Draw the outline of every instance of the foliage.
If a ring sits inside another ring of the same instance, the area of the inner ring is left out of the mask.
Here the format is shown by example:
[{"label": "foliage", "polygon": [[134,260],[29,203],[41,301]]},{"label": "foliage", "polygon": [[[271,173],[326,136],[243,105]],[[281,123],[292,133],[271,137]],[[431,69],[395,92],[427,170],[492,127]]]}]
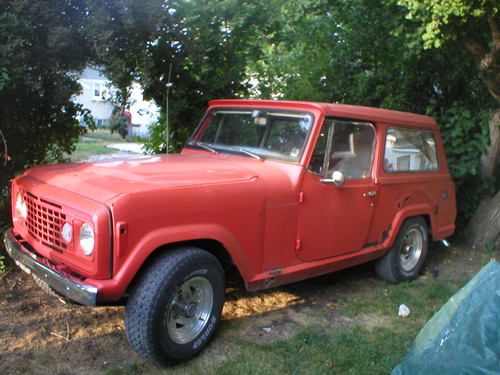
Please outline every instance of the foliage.
[{"label": "foliage", "polygon": [[[129,0],[107,6],[100,7],[99,22],[93,37],[99,47],[100,57],[108,76],[121,87],[128,87],[133,79],[142,85],[146,98],[153,99],[163,110],[165,122],[167,83],[173,83],[170,91],[169,120],[173,145],[180,144],[194,128],[210,99],[245,95],[248,84],[244,83],[246,75],[246,68],[250,59],[257,59],[260,53],[259,38],[262,26],[270,15],[262,11],[264,4],[260,1],[216,0],[202,0],[194,1],[182,0],[166,2],[155,0],[140,2]],[[165,138],[159,123],[154,128],[151,142],[147,146],[148,150],[163,150],[162,142]],[[111,26],[104,21],[112,19],[119,28],[108,31]],[[106,31],[103,38],[101,32],[103,27]],[[126,100],[126,92],[121,96]],[[113,3],[105,0],[104,4]]]},{"label": "foliage", "polygon": [[4,208],[0,212],[1,220],[8,220],[8,185],[11,178],[31,165],[63,159],[64,155],[72,151],[80,131],[77,115],[89,123],[89,113],[70,99],[81,90],[73,73],[84,68],[91,53],[91,47],[79,28],[81,17],[78,7],[83,1],[52,0],[48,1],[5,0],[0,3],[0,103],[0,129],[6,144],[6,150],[0,140],[0,147],[3,157],[0,161],[0,200]]},{"label": "foliage", "polygon": [[[152,127],[152,137],[144,145],[148,153],[166,152],[166,104],[167,85],[171,83],[169,95],[169,152],[179,151],[212,98],[256,96],[352,103],[430,114],[437,118],[442,128],[452,172],[458,183],[460,212],[472,212],[480,191],[476,184],[480,153],[488,137],[485,119],[496,103],[483,87],[486,81],[490,93],[495,93],[495,80],[488,79],[494,70],[483,57],[488,56],[495,62],[495,43],[487,42],[498,19],[498,4],[489,0],[454,0],[443,3],[437,0],[384,0],[381,4],[373,1],[323,0],[176,0],[167,2],[162,0],[55,0],[45,1],[7,0],[0,4],[0,128],[7,139],[10,162],[0,164],[0,188],[4,193],[9,179],[28,166],[51,160],[59,160],[72,151],[78,135],[77,115],[90,122],[89,112],[71,102],[71,96],[80,91],[75,74],[89,63],[103,65],[106,74],[118,88],[119,108],[125,109],[129,98],[129,89],[134,80],[143,86],[146,99],[152,99],[164,110],[160,121]],[[112,129],[124,137],[126,128],[124,118],[117,117]]]},{"label": "foliage", "polygon": [[0,256],[0,276],[4,274],[7,270],[7,267],[5,262],[5,258],[4,256]]},{"label": "foliage", "polygon": [[408,9],[406,18],[410,20],[415,19],[419,21],[419,26],[414,34],[422,40],[425,48],[438,47],[442,47],[445,42],[451,40],[455,40],[472,33],[471,27],[479,27],[475,23],[480,22],[488,16],[497,16],[500,10],[497,2],[489,0],[451,0],[447,1],[437,0],[397,0],[398,4]]},{"label": "foliage", "polygon": [[112,134],[117,132],[124,141],[127,138],[129,130],[129,126],[131,122],[130,116],[123,113],[119,108],[115,108],[112,116],[109,122],[109,127]]},{"label": "foliage", "polygon": [[447,156],[449,160],[449,167],[452,174],[458,180],[468,175],[474,176],[478,173],[480,157],[488,140],[487,111],[483,110],[473,115],[470,110],[458,104],[454,103],[446,112],[441,127],[444,142],[447,146]]},{"label": "foliage", "polygon": [[268,26],[274,30],[265,41],[263,56],[252,67],[260,84],[253,90],[256,95],[280,97],[285,99],[314,100],[365,105],[429,114],[436,118],[441,126],[452,174],[458,186],[458,204],[462,224],[470,218],[487,188],[477,176],[481,155],[489,136],[487,120],[489,113],[496,104],[485,89],[483,78],[459,40],[446,40],[445,48],[423,49],[421,45],[415,44],[417,23],[407,17],[408,12],[393,1],[385,1],[384,6],[370,1],[334,1],[311,0],[306,2],[295,0],[288,2],[273,2],[277,16],[274,25]]},{"label": "foliage", "polygon": [[[142,141],[144,152],[148,154],[167,153],[167,139],[165,121],[161,119],[165,116],[161,116],[159,121],[149,127],[150,131],[150,137]],[[176,134],[171,131],[169,132],[168,143],[168,153],[177,153],[181,151],[185,144],[191,132],[189,128],[179,127]]]},{"label": "foliage", "polygon": [[[453,0],[444,2],[437,0],[398,0],[398,4],[406,8],[407,12],[406,19],[414,21],[417,30],[408,35],[409,45],[415,49],[440,49],[446,53],[452,45],[457,44],[468,53],[468,59],[474,62],[474,71],[481,75],[484,86],[496,101],[492,101],[471,105],[470,101],[475,97],[469,94],[461,107],[454,102],[447,105],[449,125],[443,131],[447,145],[453,173],[456,178],[459,197],[459,222],[469,219],[475,211],[482,196],[494,194],[495,186],[499,186],[500,148],[488,146],[499,144],[498,132],[488,131],[500,123],[493,123],[489,129],[484,120],[488,118],[500,101],[500,7],[498,1],[482,0]],[[477,112],[482,113],[482,118],[478,118]],[[475,177],[478,169],[480,170],[479,176]],[[490,121],[495,121],[492,116]]]}]

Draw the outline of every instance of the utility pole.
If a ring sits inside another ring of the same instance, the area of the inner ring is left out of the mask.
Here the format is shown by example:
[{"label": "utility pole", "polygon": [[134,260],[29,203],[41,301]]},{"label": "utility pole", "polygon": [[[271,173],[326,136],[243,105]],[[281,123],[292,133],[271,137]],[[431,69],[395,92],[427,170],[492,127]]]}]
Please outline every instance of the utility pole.
[{"label": "utility pole", "polygon": [[168,81],[167,80],[166,91],[166,109],[165,113],[166,121],[166,152],[168,155],[169,151],[169,91],[173,84],[171,82],[172,62],[171,62],[169,66]]}]

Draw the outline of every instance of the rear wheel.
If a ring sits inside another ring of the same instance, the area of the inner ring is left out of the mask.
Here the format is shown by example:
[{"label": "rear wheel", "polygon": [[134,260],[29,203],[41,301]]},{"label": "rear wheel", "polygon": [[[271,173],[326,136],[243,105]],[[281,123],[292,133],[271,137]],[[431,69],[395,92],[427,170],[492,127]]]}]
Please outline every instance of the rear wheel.
[{"label": "rear wheel", "polygon": [[125,322],[127,338],[134,349],[145,359],[161,364],[171,364],[191,358],[204,348],[211,338],[220,319],[224,300],[225,280],[221,265],[214,256],[200,249],[194,248],[179,248],[173,252],[162,255],[144,272],[142,277],[132,291],[125,311]]},{"label": "rear wheel", "polygon": [[393,245],[383,257],[377,260],[375,266],[377,274],[382,278],[391,282],[396,283],[416,278],[421,270],[426,259],[428,246],[428,231],[426,221],[421,217],[407,219],[401,228]]}]

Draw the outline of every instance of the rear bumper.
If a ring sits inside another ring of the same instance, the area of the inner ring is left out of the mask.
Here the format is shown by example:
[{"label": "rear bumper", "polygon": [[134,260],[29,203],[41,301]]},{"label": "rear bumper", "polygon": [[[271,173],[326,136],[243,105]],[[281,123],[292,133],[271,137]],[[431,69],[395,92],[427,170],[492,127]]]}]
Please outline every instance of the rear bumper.
[{"label": "rear bumper", "polygon": [[48,283],[51,288],[65,297],[80,304],[95,306],[97,302],[98,289],[95,286],[87,285],[78,281],[70,279],[64,275],[44,264],[33,254],[26,249],[15,237],[11,229],[4,233],[4,242],[7,252],[14,261],[21,269],[29,274],[33,274]]}]

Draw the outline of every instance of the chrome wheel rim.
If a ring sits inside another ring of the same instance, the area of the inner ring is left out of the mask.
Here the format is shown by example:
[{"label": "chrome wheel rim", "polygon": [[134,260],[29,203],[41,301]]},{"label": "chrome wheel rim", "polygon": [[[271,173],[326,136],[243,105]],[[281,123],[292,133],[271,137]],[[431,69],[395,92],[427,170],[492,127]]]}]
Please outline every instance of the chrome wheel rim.
[{"label": "chrome wheel rim", "polygon": [[417,264],[420,259],[422,253],[423,247],[423,236],[420,230],[416,228],[413,228],[408,231],[403,239],[402,244],[400,250],[400,260],[401,266],[403,270],[408,272],[412,271]]},{"label": "chrome wheel rim", "polygon": [[196,338],[201,332],[207,324],[212,310],[213,302],[213,291],[211,283],[204,277],[196,276],[183,283],[176,291],[173,298],[169,304],[166,314],[166,326],[169,337],[177,344],[185,344]]}]

